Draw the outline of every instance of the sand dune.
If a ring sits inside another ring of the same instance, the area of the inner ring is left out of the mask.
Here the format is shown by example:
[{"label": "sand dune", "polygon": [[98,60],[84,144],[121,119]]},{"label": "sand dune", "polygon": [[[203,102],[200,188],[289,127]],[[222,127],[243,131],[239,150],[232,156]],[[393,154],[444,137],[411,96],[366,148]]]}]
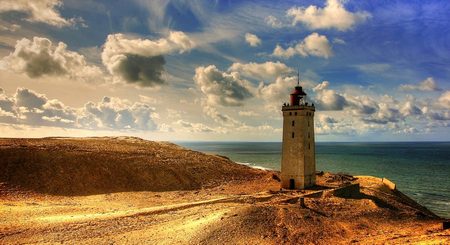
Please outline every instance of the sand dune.
[{"label": "sand dune", "polygon": [[188,150],[171,143],[146,141],[138,138],[128,137],[106,138],[85,138],[81,139],[71,138],[17,139],[0,139],[0,170],[0,181],[15,186],[41,193],[61,195],[84,195],[125,191],[154,191],[191,190],[219,185],[225,181],[253,179],[259,177],[263,172],[236,164],[225,158]]},{"label": "sand dune", "polygon": [[[450,244],[450,230],[442,230],[442,220],[398,191],[390,189],[378,178],[367,176],[352,177],[326,173],[317,176],[318,185],[315,189],[303,191],[280,191],[276,172],[252,169],[232,162],[228,159],[187,150],[169,143],[151,142],[135,138],[110,138],[58,139],[0,139],[1,174],[0,197],[0,244],[35,243],[112,244],[234,244],[404,244],[413,243]],[[359,184],[360,190],[347,196],[340,194],[334,188]],[[303,196],[305,205],[301,207],[298,200]]]}]

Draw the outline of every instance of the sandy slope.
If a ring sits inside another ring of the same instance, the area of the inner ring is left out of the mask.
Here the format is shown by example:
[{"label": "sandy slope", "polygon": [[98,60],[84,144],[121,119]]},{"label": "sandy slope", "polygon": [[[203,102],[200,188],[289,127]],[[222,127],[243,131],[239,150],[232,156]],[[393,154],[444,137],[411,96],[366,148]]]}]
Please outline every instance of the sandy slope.
[{"label": "sandy slope", "polygon": [[[241,171],[239,175],[229,175],[234,180],[211,184],[204,180],[198,182],[202,184],[195,188],[166,191],[128,191],[84,196],[70,195],[50,195],[46,192],[21,188],[12,188],[10,183],[0,184],[0,244],[33,243],[54,243],[125,244],[280,244],[284,243],[291,244],[313,243],[322,244],[347,244],[352,243],[375,244],[394,244],[417,243],[444,244],[450,243],[450,231],[441,230],[441,221],[422,207],[404,198],[400,194],[385,187],[378,178],[368,177],[359,177],[351,182],[361,184],[361,195],[353,198],[342,198],[334,196],[315,198],[305,198],[306,208],[301,208],[297,201],[297,197],[315,190],[303,192],[279,192],[279,182],[273,178],[273,172],[248,169],[242,166],[231,164],[231,169]],[[324,189],[341,184],[340,177],[332,174],[318,175],[318,184]],[[221,176],[212,168],[203,166],[199,160],[197,167],[201,167],[217,179]],[[130,139],[99,139],[127,145]],[[150,150],[165,151],[164,146],[160,145]],[[132,148],[127,154],[134,158],[137,153]],[[179,155],[172,155],[167,162],[171,159],[180,159]],[[202,154],[205,160],[209,157],[216,160],[216,157]],[[39,142],[50,148],[55,148],[44,142]],[[177,153],[185,153],[183,149],[179,148]],[[24,181],[30,188],[30,181]],[[31,168],[33,163],[27,162]],[[225,173],[232,174],[223,169]]]},{"label": "sandy slope", "polygon": [[258,178],[262,172],[238,165],[227,159],[222,157],[207,155],[199,152],[188,150],[168,142],[154,142],[132,137],[120,137],[114,138],[102,137],[100,138],[55,138],[33,139],[0,139],[0,170],[0,182],[38,192],[59,195],[86,195],[126,191],[154,191],[191,190],[206,187],[216,186],[226,181]]}]

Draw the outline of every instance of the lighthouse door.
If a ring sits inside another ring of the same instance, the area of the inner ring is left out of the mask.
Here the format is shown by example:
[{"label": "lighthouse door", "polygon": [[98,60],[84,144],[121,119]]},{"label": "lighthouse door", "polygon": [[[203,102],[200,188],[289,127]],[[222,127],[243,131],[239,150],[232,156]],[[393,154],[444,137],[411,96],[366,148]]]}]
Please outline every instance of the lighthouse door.
[{"label": "lighthouse door", "polygon": [[290,179],[289,184],[289,189],[295,189],[295,180],[294,179]]}]

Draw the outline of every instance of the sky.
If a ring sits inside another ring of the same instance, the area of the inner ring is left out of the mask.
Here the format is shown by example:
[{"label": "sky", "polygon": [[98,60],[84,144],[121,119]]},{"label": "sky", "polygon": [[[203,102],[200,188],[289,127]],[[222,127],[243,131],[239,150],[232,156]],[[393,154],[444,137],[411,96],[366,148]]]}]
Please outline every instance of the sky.
[{"label": "sky", "polygon": [[115,136],[130,135],[152,140],[187,141],[281,141],[282,131],[281,105],[289,100],[289,94],[296,83],[298,70],[301,84],[308,95],[308,100],[316,105],[315,130],[317,141],[449,141],[450,135],[450,1],[388,0],[373,1],[353,0],[299,1],[279,0],[256,1],[84,0],[0,0],[0,137],[95,136]]}]

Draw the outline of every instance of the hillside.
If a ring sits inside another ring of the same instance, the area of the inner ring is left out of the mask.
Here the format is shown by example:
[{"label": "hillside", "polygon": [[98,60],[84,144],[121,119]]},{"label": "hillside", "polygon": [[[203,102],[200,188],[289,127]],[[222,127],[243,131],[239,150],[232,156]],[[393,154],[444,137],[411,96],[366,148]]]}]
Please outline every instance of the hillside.
[{"label": "hillside", "polygon": [[397,190],[385,184],[381,178],[366,176],[353,176],[329,173],[318,173],[317,186],[313,189],[298,191],[281,190],[277,172],[254,169],[234,163],[226,158],[188,150],[170,143],[152,142],[136,138],[121,137],[117,138],[86,138],[0,139],[0,244],[52,244],[59,243],[84,244],[328,244],[450,244],[450,229],[443,230],[441,219]]},{"label": "hillside", "polygon": [[0,181],[12,186],[40,193],[60,195],[85,195],[129,191],[154,191],[191,190],[220,185],[224,182],[253,179],[260,177],[263,172],[237,164],[223,157],[210,155],[186,149],[171,143],[146,141],[138,138],[128,137],[120,137],[114,138],[104,137],[102,138],[54,138],[32,139],[0,139]]}]

